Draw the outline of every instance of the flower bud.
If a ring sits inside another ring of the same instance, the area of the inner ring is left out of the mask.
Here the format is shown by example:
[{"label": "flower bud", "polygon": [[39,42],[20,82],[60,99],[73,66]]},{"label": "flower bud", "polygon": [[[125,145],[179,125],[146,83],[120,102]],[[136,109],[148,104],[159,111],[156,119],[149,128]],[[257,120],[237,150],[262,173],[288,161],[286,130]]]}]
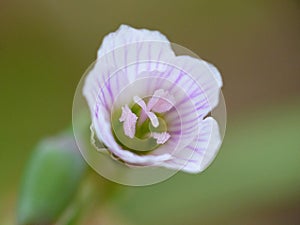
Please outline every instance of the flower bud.
[{"label": "flower bud", "polygon": [[51,224],[58,219],[58,218],[71,201],[80,183],[86,165],[83,160],[77,148],[73,135],[69,132],[58,135],[58,136],[46,139],[39,144],[38,144],[29,161],[24,172],[23,177],[18,204],[17,219],[19,225]]}]

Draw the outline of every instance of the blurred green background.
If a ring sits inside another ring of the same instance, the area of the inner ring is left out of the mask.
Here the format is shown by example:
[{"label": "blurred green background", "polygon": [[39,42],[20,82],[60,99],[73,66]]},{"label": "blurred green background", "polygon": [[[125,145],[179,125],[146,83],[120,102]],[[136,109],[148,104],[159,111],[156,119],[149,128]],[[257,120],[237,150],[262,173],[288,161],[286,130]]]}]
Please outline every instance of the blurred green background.
[{"label": "blurred green background", "polygon": [[96,52],[104,35],[117,29],[120,24],[127,24],[136,27],[161,30],[172,41],[190,49],[219,68],[223,76],[224,84],[223,92],[226,100],[228,115],[227,131],[220,153],[214,163],[203,174],[195,175],[180,173],[165,182],[150,187],[120,187],[122,193],[115,197],[106,211],[99,212],[102,218],[99,222],[91,221],[87,224],[162,224],[166,225],[227,224],[300,224],[300,73],[300,5],[298,0],[241,1],[235,0],[223,1],[193,0],[156,0],[144,1],[132,0],[44,1],[31,0],[27,1],[0,0],[0,74],[1,80],[0,181],[0,224],[13,224],[20,179],[26,163],[33,148],[40,139],[59,132],[70,124],[73,94],[81,76],[96,56]]}]

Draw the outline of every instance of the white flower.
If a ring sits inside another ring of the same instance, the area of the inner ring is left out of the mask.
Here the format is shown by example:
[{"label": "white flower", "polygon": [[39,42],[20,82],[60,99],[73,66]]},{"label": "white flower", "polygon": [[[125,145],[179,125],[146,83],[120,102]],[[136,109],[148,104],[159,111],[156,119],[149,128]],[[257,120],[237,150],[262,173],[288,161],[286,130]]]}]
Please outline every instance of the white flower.
[{"label": "white flower", "polygon": [[209,165],[216,155],[221,143],[221,139],[217,122],[207,114],[218,104],[220,91],[222,84],[221,75],[214,66],[202,60],[188,56],[176,56],[167,38],[157,31],[151,31],[144,29],[136,29],[123,25],[115,32],[111,33],[105,37],[97,55],[97,62],[87,76],[84,84],[83,93],[88,103],[92,119],[92,125],[96,138],[104,144],[113,157],[119,159],[129,166],[157,166],[194,173],[201,172]]}]

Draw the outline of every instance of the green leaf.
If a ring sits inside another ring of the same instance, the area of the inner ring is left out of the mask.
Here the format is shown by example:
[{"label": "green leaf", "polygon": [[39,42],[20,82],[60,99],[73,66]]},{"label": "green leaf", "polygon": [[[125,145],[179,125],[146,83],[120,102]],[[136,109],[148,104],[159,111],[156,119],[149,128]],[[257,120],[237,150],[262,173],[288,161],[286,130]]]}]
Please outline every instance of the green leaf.
[{"label": "green leaf", "polygon": [[29,160],[28,164],[23,176],[17,214],[18,224],[22,225],[33,224],[50,224],[57,220],[66,207],[70,204],[71,200],[75,193],[79,185],[84,172],[86,165],[79,152],[72,134],[70,133],[63,133],[58,136],[44,140],[39,144]]}]

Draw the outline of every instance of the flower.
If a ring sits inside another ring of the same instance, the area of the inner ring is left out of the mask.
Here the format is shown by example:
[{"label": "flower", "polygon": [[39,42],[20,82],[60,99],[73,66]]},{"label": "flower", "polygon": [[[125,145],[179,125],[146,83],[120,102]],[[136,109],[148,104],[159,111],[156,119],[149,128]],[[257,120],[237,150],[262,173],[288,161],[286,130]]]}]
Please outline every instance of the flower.
[{"label": "flower", "polygon": [[175,55],[170,42],[164,35],[157,31],[151,31],[144,29],[136,29],[122,24],[118,30],[106,36],[97,54],[97,61],[86,77],[83,89],[83,94],[87,101],[91,114],[92,125],[91,126],[93,138],[103,143],[105,149],[99,149],[110,153],[113,158],[119,160],[130,167],[151,167],[156,166],[193,173],[201,172],[211,163],[220,148],[221,140],[218,123],[209,114],[218,103],[222,80],[220,73],[214,66],[200,59],[185,55]]}]

